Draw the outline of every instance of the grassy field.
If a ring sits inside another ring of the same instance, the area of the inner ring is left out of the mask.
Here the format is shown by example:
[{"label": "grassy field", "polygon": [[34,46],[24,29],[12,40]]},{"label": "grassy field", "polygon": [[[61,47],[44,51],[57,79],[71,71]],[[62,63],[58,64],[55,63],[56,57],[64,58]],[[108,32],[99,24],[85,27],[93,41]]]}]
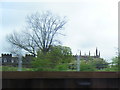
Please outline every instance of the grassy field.
[{"label": "grassy field", "polygon": [[[18,71],[18,67],[14,67],[6,66],[0,66],[0,71]],[[36,71],[32,68],[22,68],[22,71]],[[75,70],[67,70],[70,71],[77,71]]]},{"label": "grassy field", "polygon": [[[0,71],[18,71],[18,67],[14,67],[6,66],[0,66]],[[107,68],[102,70],[97,70],[97,69],[94,71],[117,71],[119,70],[115,70],[111,68]],[[35,71],[35,69],[31,68],[22,68],[22,71]],[[69,71],[77,71],[75,70],[66,70]]]},{"label": "grassy field", "polygon": [[[6,66],[0,66],[0,71],[18,71],[18,67],[14,67]],[[31,68],[22,68],[22,71],[35,71]]]}]

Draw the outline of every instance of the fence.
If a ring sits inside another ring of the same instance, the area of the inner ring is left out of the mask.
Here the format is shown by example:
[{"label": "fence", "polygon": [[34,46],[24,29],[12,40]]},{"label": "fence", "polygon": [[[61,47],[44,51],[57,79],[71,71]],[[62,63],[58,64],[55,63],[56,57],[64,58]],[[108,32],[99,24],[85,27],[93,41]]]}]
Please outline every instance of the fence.
[{"label": "fence", "polygon": [[120,72],[34,72],[26,71],[24,72],[3,72],[2,75],[2,85],[3,89],[8,88],[40,88],[66,88],[64,89],[71,88],[101,88],[106,90],[106,88],[113,88],[113,90],[118,89],[120,89],[119,87],[120,83]]}]

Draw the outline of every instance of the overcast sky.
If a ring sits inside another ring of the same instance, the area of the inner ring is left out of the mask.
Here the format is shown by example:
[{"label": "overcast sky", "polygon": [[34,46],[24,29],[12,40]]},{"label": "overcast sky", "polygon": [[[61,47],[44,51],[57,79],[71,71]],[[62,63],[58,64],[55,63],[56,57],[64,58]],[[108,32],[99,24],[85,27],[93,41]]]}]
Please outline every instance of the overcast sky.
[{"label": "overcast sky", "polygon": [[0,2],[0,18],[3,22],[0,22],[0,54],[3,53],[8,53],[9,51],[8,47],[9,47],[6,41],[6,35],[16,30],[20,31],[25,25],[25,17],[28,15],[37,11],[40,12],[44,11],[49,10],[55,14],[56,14],[62,17],[62,16],[66,16],[68,20],[67,24],[66,24],[64,32],[63,33],[67,36],[60,37],[61,42],[62,40],[62,45],[69,46],[72,50],[73,54],[78,54],[78,53],[80,49],[83,55],[86,53],[87,55],[89,51],[91,51],[91,55],[94,55],[96,47],[100,50],[101,54],[101,57],[107,60],[109,60],[113,57],[117,55],[116,52],[117,52],[118,44],[118,1],[116,0],[81,0],[74,2],[76,1],[68,1],[54,2],[56,1],[49,2],[45,0],[45,2],[32,2],[28,1],[24,2],[9,2],[6,0],[6,2]]}]

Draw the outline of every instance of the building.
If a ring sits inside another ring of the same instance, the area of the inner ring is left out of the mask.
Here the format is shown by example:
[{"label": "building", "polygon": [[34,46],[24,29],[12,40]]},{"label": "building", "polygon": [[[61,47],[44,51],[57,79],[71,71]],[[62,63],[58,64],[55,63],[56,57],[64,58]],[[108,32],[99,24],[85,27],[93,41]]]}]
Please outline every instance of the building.
[{"label": "building", "polygon": [[[87,56],[86,52],[84,55],[81,54],[81,50],[79,56],[80,56],[80,60],[86,60],[86,64],[88,60],[96,60],[94,59],[100,60],[104,62],[104,59],[100,57],[100,50],[99,52],[97,48],[96,47],[95,54],[92,56],[89,50],[89,54]],[[108,64],[107,62],[105,63],[98,63],[96,64],[96,68],[100,70],[101,69],[107,68]],[[70,68],[75,69],[76,69],[76,61],[72,63],[71,64]],[[73,57],[77,60],[78,55],[73,55]]]},{"label": "building", "polygon": [[[14,67],[18,66],[18,57],[17,56],[15,57],[12,56],[12,54],[2,54],[0,58],[1,61],[3,66],[16,66]],[[22,63],[23,67],[30,67],[31,65],[30,64],[31,58],[32,60],[33,55],[26,54],[24,58],[23,56]]]},{"label": "building", "polygon": [[[18,57],[13,57],[12,54],[2,54],[1,56],[3,57],[0,57],[0,62],[2,62],[2,65],[5,66],[12,66],[17,67],[18,65],[18,59],[19,61]],[[99,52],[97,48],[96,47],[95,54],[94,56],[91,56],[90,50],[88,55],[85,54],[83,55],[82,56],[81,51],[80,52],[79,56],[80,54],[80,60],[86,60],[86,63],[89,59],[90,60],[97,58],[103,60],[100,56],[100,50]],[[25,67],[29,67],[27,68],[31,67],[30,68],[32,67],[31,64],[32,57],[35,57],[33,55],[27,54],[22,58],[22,66]],[[74,69],[77,68],[73,66],[76,66],[76,60],[74,61],[75,60],[73,60],[70,65],[70,68]],[[105,68],[106,64],[102,65],[104,64],[99,64],[95,67],[99,69]],[[73,55],[74,58],[75,56],[75,59],[77,59],[78,56],[77,55]]]},{"label": "building", "polygon": [[[81,60],[89,60],[89,59],[93,59],[93,58],[100,58],[100,51],[98,51],[98,49],[96,48],[94,56],[91,55],[90,50],[88,55],[86,53],[83,55],[81,54],[81,50],[79,55],[80,55],[80,58]],[[76,59],[78,55],[73,55]],[[99,53],[98,52],[99,52]]]}]

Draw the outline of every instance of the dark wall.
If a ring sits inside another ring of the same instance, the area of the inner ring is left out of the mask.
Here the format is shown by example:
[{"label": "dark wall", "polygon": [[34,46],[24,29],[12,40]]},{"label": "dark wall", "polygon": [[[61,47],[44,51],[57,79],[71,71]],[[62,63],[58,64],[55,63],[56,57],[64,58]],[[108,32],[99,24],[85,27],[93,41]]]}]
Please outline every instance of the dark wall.
[{"label": "dark wall", "polygon": [[39,79],[41,78],[37,79],[33,78],[35,79],[3,79],[2,83],[2,87],[5,88],[119,88],[120,82],[120,80],[119,79],[111,78],[106,78],[102,79],[98,78],[91,78],[93,79],[89,78],[88,79],[82,78],[77,78],[79,79],[71,78],[69,79],[65,78],[67,79],[63,78],[59,79],[55,78],[47,79],[49,78]]},{"label": "dark wall", "polygon": [[7,88],[66,88],[64,89],[71,88],[101,88],[106,90],[108,88],[115,90],[116,89],[120,90],[120,73],[118,72],[3,72],[2,85],[2,86],[4,89]]}]

